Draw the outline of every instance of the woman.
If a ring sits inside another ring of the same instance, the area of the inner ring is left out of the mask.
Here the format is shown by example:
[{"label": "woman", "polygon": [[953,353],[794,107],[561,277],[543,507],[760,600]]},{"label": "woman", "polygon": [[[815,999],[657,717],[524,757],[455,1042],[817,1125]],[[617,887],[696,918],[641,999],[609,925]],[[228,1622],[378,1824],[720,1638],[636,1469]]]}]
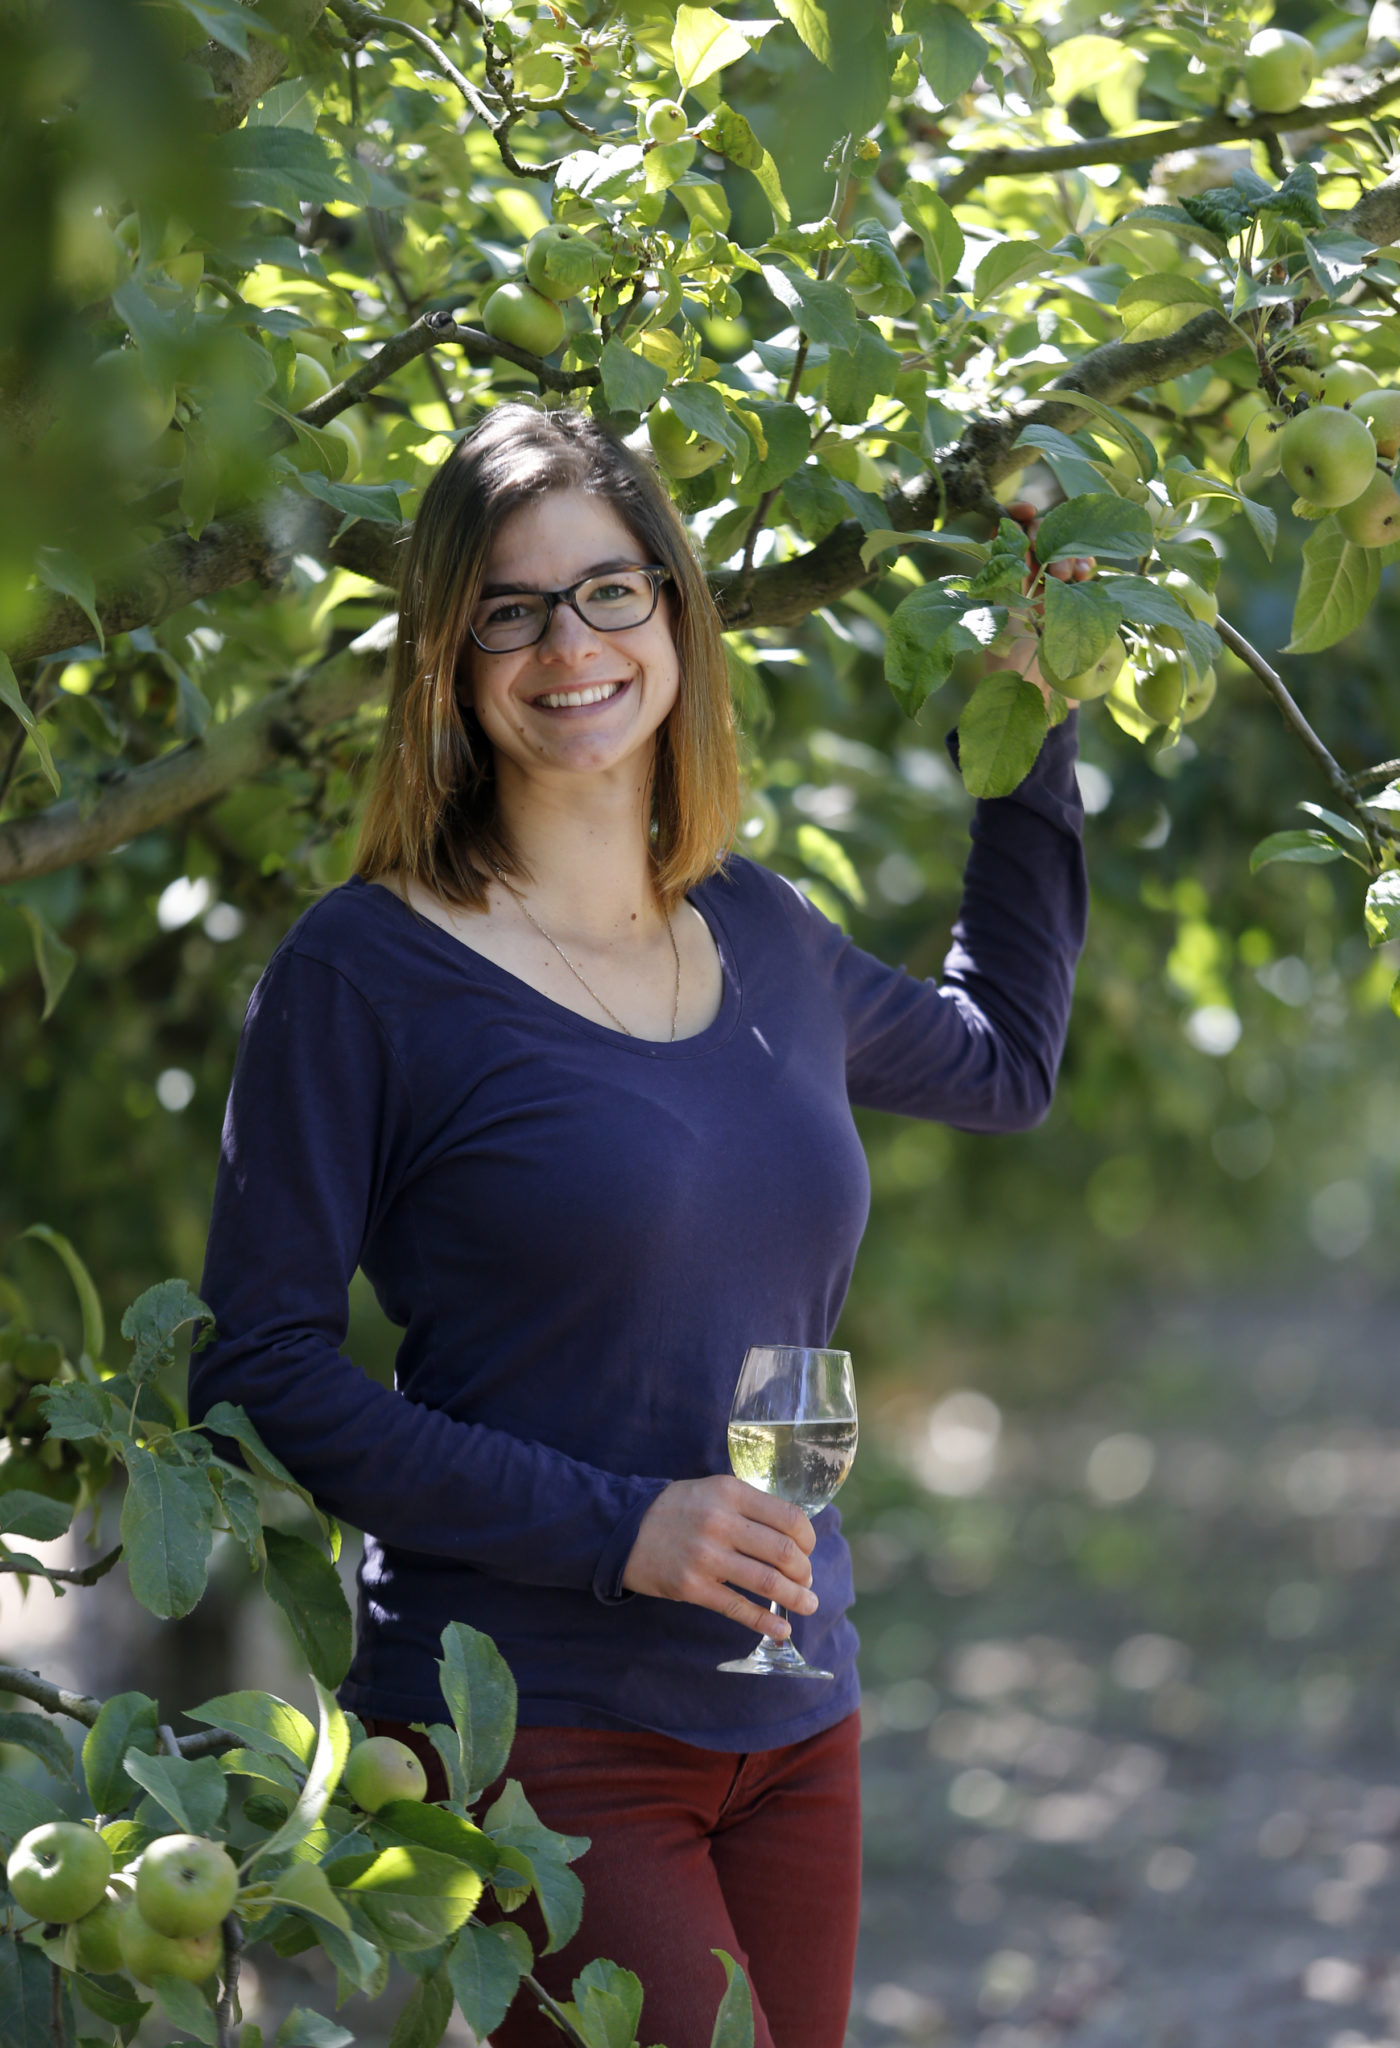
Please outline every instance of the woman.
[{"label": "woman", "polygon": [[[754,1989],[758,2048],[840,2048],[849,2000],[858,1900],[857,1688],[848,1555],[833,1508],[809,1520],[728,1474],[726,1414],[748,1345],[830,1341],[868,1209],[868,1182],[852,1102],[1003,1132],[1037,1122],[1050,1101],[1085,917],[1071,718],[1014,797],[978,806],[959,930],[941,989],[864,955],[782,878],[725,852],[738,814],[735,750],[718,622],[679,522],[653,471],[585,417],[505,404],[467,436],[426,492],[405,567],[397,669],[353,879],[308,910],[277,950],[251,1002],[231,1094],[203,1288],[219,1333],[191,1370],[192,1413],[231,1398],[324,1506],[366,1532],[355,1660],[340,1697],[377,1733],[444,1718],[435,1665],[443,1626],[464,1620],[496,1639],[520,1686],[520,1733],[510,1766],[546,1824],[590,1837],[583,1929],[539,1974],[557,1994],[599,1953],[636,1970],[645,1988],[644,2039],[704,2048],[723,1987],[716,1947],[744,1961]],[[361,1264],[403,1336],[392,1393],[343,1360],[347,1285]],[[769,1601],[791,1610],[797,1647],[834,1679],[733,1677],[716,1669],[758,1635],[787,1633]],[[497,2048],[548,2043],[556,2031],[518,1998]]]}]

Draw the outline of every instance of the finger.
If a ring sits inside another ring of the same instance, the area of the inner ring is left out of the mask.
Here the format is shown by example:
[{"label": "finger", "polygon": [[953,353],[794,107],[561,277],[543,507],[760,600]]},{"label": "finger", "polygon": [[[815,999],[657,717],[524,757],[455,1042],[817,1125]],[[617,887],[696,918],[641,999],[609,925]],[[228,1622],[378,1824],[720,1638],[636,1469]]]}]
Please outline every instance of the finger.
[{"label": "finger", "polygon": [[766,1602],[776,1601],[780,1606],[801,1614],[815,1613],[819,1598],[809,1584],[800,1579],[790,1577],[777,1566],[756,1559],[741,1550],[736,1550],[718,1564],[716,1575],[729,1584]]},{"label": "finger", "polygon": [[808,1588],[813,1583],[809,1553],[791,1537],[765,1524],[743,1519],[733,1531],[732,1545],[737,1554],[754,1560],[757,1564],[775,1569],[799,1587]]},{"label": "finger", "polygon": [[732,1483],[735,1490],[732,1506],[748,1521],[765,1525],[790,1538],[805,1554],[810,1554],[815,1545],[816,1535],[811,1521],[804,1512],[793,1504],[736,1480]]}]

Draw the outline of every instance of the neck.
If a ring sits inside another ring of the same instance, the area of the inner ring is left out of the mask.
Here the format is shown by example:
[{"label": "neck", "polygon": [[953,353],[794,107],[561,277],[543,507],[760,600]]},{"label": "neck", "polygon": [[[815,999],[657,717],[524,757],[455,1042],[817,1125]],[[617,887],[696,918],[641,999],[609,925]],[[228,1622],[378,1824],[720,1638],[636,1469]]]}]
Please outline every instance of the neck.
[{"label": "neck", "polygon": [[497,797],[501,822],[531,880],[510,879],[549,928],[597,942],[649,936],[662,918],[653,883],[649,845],[650,763],[644,777],[532,780],[498,757]]}]

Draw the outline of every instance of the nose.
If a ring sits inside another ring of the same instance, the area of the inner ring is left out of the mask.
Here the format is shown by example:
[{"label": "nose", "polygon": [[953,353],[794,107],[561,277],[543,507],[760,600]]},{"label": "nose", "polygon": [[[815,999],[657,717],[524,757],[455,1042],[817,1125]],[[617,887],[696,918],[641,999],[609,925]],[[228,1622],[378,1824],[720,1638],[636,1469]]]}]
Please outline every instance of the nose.
[{"label": "nose", "polygon": [[599,648],[599,638],[578,611],[572,600],[564,599],[556,603],[544,638],[538,645],[537,652],[541,659],[569,659],[595,654]]}]

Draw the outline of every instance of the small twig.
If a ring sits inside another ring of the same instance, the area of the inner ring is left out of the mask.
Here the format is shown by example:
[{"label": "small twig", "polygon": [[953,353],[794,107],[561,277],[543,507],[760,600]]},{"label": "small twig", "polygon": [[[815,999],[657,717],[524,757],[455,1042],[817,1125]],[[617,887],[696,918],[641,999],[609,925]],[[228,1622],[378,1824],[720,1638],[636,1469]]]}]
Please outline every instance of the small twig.
[{"label": "small twig", "polygon": [[234,2048],[235,2015],[238,2009],[238,1985],[241,1953],[244,1943],[242,1927],[235,1913],[231,1912],[222,1921],[223,1953],[223,1983],[216,2009],[217,2048]]},{"label": "small twig", "polygon": [[55,2048],[67,2048],[67,2040],[63,2017],[63,1993],[65,1973],[59,1963],[51,1959],[51,2032]]},{"label": "small twig", "polygon": [[953,207],[990,176],[1017,178],[1099,164],[1126,164],[1219,142],[1240,142],[1319,127],[1329,128],[1337,121],[1355,122],[1383,108],[1400,95],[1400,77],[1391,77],[1362,98],[1346,103],[1299,107],[1283,114],[1258,114],[1242,121],[1223,111],[1177,125],[1118,137],[1091,138],[1075,143],[1024,149],[1002,148],[978,151],[967,158],[960,170],[941,182],[937,190],[946,203]]},{"label": "small twig", "polygon": [[1400,759],[1380,763],[1356,771],[1353,780],[1357,782],[1390,781],[1400,775]]},{"label": "small twig", "polygon": [[1223,618],[1218,618],[1215,629],[1221,639],[1256,676],[1277,704],[1285,720],[1318,763],[1334,793],[1352,809],[1364,816],[1364,809],[1353,780],[1348,776],[1313,729],[1280,676],[1247,640]]},{"label": "small twig", "polygon": [[159,1724],[157,1732],[161,1739],[165,1743],[168,1754],[177,1759],[181,1758],[181,1751],[179,1741],[169,1724]]},{"label": "small twig", "polygon": [[539,2004],[554,2020],[570,2043],[575,2044],[575,2048],[589,2048],[589,2044],[571,2023],[561,2007],[530,1972],[525,1972],[522,1980],[536,1998]]},{"label": "small twig", "polygon": [[[67,1691],[28,1669],[0,1664],[0,1693],[8,1693],[27,1700],[52,1714],[73,1718],[89,1728],[95,1725],[103,1704],[100,1700]],[[241,1744],[241,1738],[224,1729],[210,1729],[185,1738],[175,1738],[175,1754],[189,1758],[218,1753]]]},{"label": "small twig", "polygon": [[0,1556],[0,1572],[45,1578],[51,1582],[84,1586],[95,1584],[113,1568],[122,1555],[122,1544],[118,1545],[94,1564],[80,1569],[50,1567],[20,1555]]}]

